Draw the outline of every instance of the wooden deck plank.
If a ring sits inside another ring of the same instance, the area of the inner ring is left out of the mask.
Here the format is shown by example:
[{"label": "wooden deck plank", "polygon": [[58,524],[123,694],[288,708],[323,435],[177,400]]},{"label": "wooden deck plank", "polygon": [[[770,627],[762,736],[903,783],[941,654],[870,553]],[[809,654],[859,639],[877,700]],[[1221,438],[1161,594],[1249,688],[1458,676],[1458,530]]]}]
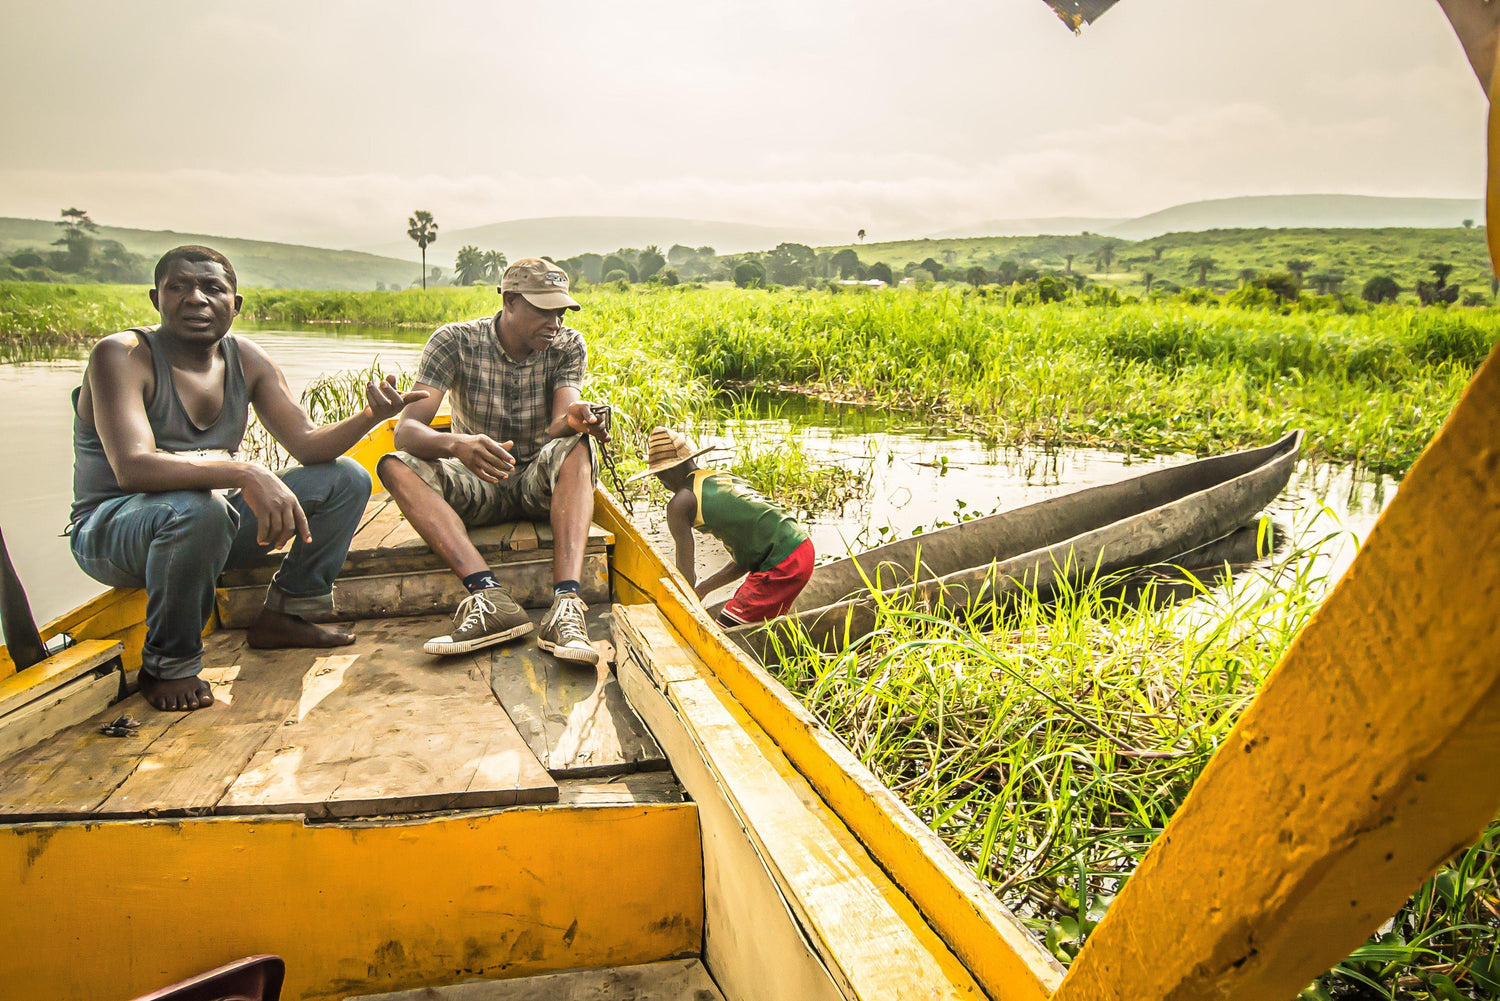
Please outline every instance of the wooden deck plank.
[{"label": "wooden deck plank", "polygon": [[[365,576],[447,569],[439,557],[426,546],[392,501],[373,501],[353,539],[339,578],[344,581]],[[517,522],[470,529],[470,538],[484,559],[493,566],[535,560],[540,554],[537,550],[551,550],[552,538],[550,525]],[[251,566],[227,571],[221,576],[221,588],[231,588],[265,585],[271,579],[285,554],[283,550],[263,556]],[[591,525],[585,549],[588,554],[604,554],[613,540],[612,534],[598,525]]]},{"label": "wooden deck plank", "polygon": [[[219,630],[205,639],[204,677],[213,682],[217,703],[189,714],[157,712],[138,694],[94,713],[3,764],[6,781],[0,784],[0,820],[60,819],[127,812],[174,814],[202,813],[227,789],[226,770],[237,755],[241,766],[259,745],[251,731],[260,731],[260,742],[280,724],[299,690],[257,658],[247,659],[243,632]],[[98,733],[99,724],[126,714],[142,724],[128,737],[111,738]],[[282,656],[300,654],[310,663],[311,651],[281,651]]]},{"label": "wooden deck plank", "polygon": [[91,812],[98,818],[138,816],[191,816],[209,814],[255,753],[273,734],[278,724],[270,722],[227,723],[222,714],[200,710],[194,712],[153,741],[129,777]]},{"label": "wooden deck plank", "polygon": [[518,522],[509,538],[509,548],[515,551],[528,551],[538,548],[536,525],[531,522]]},{"label": "wooden deck plank", "polygon": [[481,981],[372,995],[363,995],[348,1001],[725,1001],[700,959],[691,958],[633,966],[580,971],[496,981]]},{"label": "wooden deck plank", "polygon": [[[137,694],[80,723],[76,723],[6,760],[3,765],[4,782],[0,782],[0,819],[9,822],[87,817],[135,772],[146,750],[163,734],[186,718],[182,714],[157,713]],[[113,738],[98,733],[99,721],[119,715],[129,715],[142,723],[129,737]]]},{"label": "wooden deck plank", "polygon": [[606,604],[592,605],[587,614],[590,634],[603,654],[600,665],[566,664],[539,649],[534,642],[500,645],[490,655],[491,687],[527,744],[554,777],[598,776],[668,768],[668,763],[650,733],[629,706],[610,667],[615,651],[606,638],[611,634],[611,614]]},{"label": "wooden deck plank", "polygon": [[355,646],[341,649],[339,656],[355,658],[341,667],[341,681],[332,687],[317,683],[327,661],[302,677],[303,688],[320,687],[319,699],[291,710],[217,805],[216,813],[305,813],[310,816],[355,816],[556,801],[558,790],[489,691],[488,657],[433,658],[421,652],[421,643],[447,626],[444,621],[427,618],[361,622]]},{"label": "wooden deck plank", "polygon": [[[446,569],[342,577],[334,582],[335,612],[326,618],[346,621],[387,617],[451,614],[466,594],[460,580]],[[552,597],[552,562],[549,554],[539,560],[534,552],[528,560],[492,564],[498,578],[523,608],[549,607]],[[230,628],[243,628],[258,614],[264,600],[264,584],[219,588],[217,606],[221,623]],[[580,585],[585,602],[607,604],[610,596],[607,553],[602,551],[586,553]]]}]

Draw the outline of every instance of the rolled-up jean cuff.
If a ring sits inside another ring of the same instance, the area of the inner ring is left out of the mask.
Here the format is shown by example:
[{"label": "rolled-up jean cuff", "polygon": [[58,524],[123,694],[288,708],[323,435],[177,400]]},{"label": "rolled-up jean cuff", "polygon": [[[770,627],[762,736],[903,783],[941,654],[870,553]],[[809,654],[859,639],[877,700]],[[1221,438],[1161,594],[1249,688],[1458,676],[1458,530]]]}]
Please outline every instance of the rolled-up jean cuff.
[{"label": "rolled-up jean cuff", "polygon": [[273,583],[268,586],[265,601],[265,608],[285,614],[309,618],[330,616],[334,612],[335,606],[332,592],[321,595],[309,596],[294,596],[284,593]]},{"label": "rolled-up jean cuff", "polygon": [[201,655],[185,657],[169,657],[154,655],[148,651],[143,651],[141,670],[155,679],[166,681],[175,680],[198,676],[203,668]]}]

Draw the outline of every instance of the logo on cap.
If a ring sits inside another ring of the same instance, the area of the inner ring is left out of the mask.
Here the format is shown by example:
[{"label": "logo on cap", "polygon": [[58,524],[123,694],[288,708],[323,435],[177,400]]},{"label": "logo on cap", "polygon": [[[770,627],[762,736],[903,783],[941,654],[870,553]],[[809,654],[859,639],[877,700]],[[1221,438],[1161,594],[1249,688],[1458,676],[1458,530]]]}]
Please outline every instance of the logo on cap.
[{"label": "logo on cap", "polygon": [[554,285],[567,286],[567,276],[561,272],[555,271],[548,272],[543,276],[543,280],[550,284]]}]

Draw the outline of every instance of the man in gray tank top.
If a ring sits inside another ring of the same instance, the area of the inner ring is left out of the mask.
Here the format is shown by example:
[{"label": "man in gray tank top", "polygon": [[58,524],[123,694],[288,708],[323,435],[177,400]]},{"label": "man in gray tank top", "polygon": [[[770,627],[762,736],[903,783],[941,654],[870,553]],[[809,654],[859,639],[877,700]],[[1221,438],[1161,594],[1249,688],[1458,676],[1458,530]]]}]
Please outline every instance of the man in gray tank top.
[{"label": "man in gray tank top", "polygon": [[[247,630],[247,643],[257,648],[342,646],[354,640],[349,632],[315,624],[306,618],[332,610],[332,586],[370,495],[371,477],[344,453],[372,429],[426,393],[399,393],[391,381],[367,384],[367,405],[361,414],[318,428],[291,395],[279,369],[255,342],[228,333],[242,302],[231,263],[211,248],[188,246],[169,250],[157,264],[151,298],[160,313],[161,325],[109,335],[93,347],[82,385],[75,393],[75,489],[70,531],[72,551],[82,570],[106,585],[146,589],[147,633],[142,652],[141,692],[156,709],[186,711],[212,703],[211,689],[202,679],[202,632],[213,610],[215,585],[221,570],[251,561],[291,540],[291,548],[268,589],[265,606]],[[252,403],[262,423],[300,465],[277,473],[236,457]]]}]

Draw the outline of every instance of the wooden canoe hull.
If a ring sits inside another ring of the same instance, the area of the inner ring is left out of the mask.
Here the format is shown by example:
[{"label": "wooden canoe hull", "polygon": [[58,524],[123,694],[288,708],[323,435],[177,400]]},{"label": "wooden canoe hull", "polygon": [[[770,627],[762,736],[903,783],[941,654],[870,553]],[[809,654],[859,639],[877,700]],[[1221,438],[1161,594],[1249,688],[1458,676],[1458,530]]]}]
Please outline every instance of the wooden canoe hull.
[{"label": "wooden canoe hull", "polygon": [[1057,497],[892,543],[819,567],[792,610],[778,620],[729,630],[729,635],[764,662],[776,660],[784,639],[800,631],[825,652],[837,650],[872,631],[881,602],[907,602],[931,610],[958,611],[989,595],[1001,596],[1024,589],[1048,590],[1060,583],[1165,561],[1228,535],[1258,514],[1283,490],[1298,460],[1303,433],[1297,429],[1269,446],[1199,460]]}]

